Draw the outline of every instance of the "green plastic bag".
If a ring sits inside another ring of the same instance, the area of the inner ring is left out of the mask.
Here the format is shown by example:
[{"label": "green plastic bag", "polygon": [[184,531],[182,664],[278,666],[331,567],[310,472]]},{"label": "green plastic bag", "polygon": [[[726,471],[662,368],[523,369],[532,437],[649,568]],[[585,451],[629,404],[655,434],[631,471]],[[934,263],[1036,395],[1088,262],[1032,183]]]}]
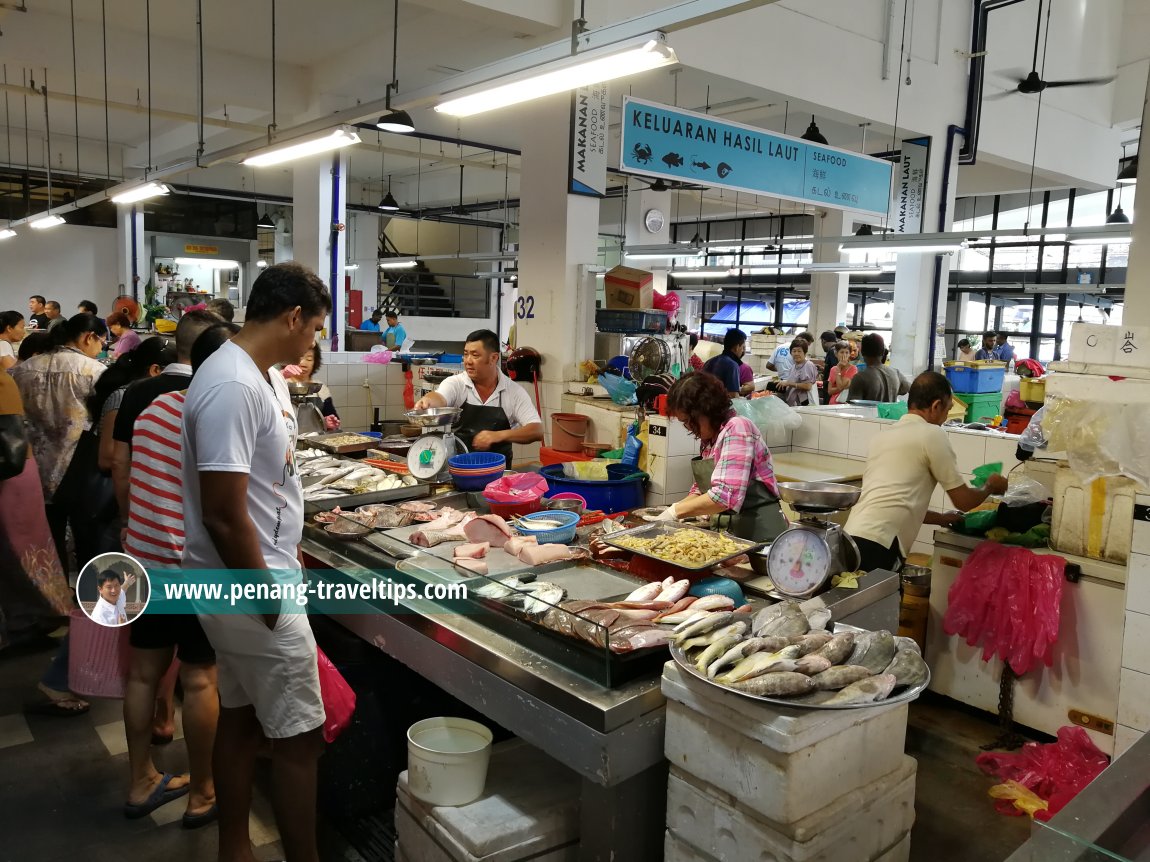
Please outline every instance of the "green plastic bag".
[{"label": "green plastic bag", "polygon": [[965,513],[964,517],[963,528],[966,533],[983,533],[995,526],[997,519],[997,510],[991,509]]},{"label": "green plastic bag", "polygon": [[985,485],[988,479],[993,475],[1001,473],[1003,466],[1003,462],[992,462],[973,469],[972,487],[979,488]]},{"label": "green plastic bag", "polygon": [[877,413],[879,419],[897,420],[908,413],[908,406],[906,402],[895,402],[893,403],[881,403],[877,405]]}]

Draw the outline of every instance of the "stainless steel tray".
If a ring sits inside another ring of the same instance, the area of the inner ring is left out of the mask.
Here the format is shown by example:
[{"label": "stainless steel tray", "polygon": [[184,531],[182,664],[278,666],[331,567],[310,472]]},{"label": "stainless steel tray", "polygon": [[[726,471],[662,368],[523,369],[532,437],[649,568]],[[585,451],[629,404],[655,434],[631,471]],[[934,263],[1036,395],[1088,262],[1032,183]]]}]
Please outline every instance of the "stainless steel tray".
[{"label": "stainless steel tray", "polygon": [[[928,667],[927,678],[921,685],[910,687],[887,699],[873,703],[840,705],[805,703],[792,698],[778,698],[756,695],[729,687],[700,673],[677,645],[672,643],[669,645],[671,655],[680,668],[694,677],[727,693],[741,696],[752,700],[795,709],[840,710],[850,710],[880,707],[909,702],[915,700],[930,685],[930,673]],[[834,627],[835,634],[847,631],[861,632],[861,629],[837,623]]]},{"label": "stainless steel tray", "polygon": [[429,495],[432,487],[425,483],[419,483],[413,486],[407,486],[381,491],[327,498],[313,501],[305,501],[305,512],[309,518],[317,512],[330,510],[338,507],[344,510],[353,509],[361,505],[418,499]]},{"label": "stainless steel tray", "polygon": [[299,438],[299,443],[305,445],[309,448],[316,448],[334,454],[343,454],[355,452],[362,452],[376,447],[379,442],[378,438],[356,435],[361,437],[361,441],[354,444],[338,445],[333,445],[330,441],[353,434],[355,432],[337,432],[330,434]]},{"label": "stainless steel tray", "polygon": [[767,543],[742,539],[729,534],[723,534],[739,545],[739,550],[728,555],[710,560],[700,565],[686,565],[640,550],[624,546],[618,543],[619,538],[631,536],[642,538],[654,538],[685,530],[716,532],[696,526],[664,522],[656,522],[631,528],[602,536],[602,541],[610,546],[690,571],[702,572],[728,560],[764,547]]}]

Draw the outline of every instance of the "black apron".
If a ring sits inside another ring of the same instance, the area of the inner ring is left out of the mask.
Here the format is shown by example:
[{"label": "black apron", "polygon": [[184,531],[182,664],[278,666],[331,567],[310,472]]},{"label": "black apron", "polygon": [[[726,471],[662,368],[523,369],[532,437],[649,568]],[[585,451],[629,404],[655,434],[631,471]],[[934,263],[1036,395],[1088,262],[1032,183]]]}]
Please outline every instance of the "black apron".
[{"label": "black apron", "polygon": [[[734,536],[756,542],[771,542],[789,527],[782,513],[778,497],[771,494],[764,483],[752,478],[741,508],[738,512],[728,512],[715,517],[714,526],[727,528]],[[701,494],[706,494],[711,485],[715,463],[714,459],[694,458],[692,462],[692,474]]]},{"label": "black apron", "polygon": [[[504,431],[511,430],[510,420],[501,405],[503,392],[499,392],[498,405],[474,405],[466,403],[462,405],[459,423],[454,430],[455,436],[467,446],[468,451],[476,451],[473,444],[474,437],[481,431]],[[491,447],[488,451],[504,455],[507,468],[511,468],[513,457],[513,443],[505,442]]]}]

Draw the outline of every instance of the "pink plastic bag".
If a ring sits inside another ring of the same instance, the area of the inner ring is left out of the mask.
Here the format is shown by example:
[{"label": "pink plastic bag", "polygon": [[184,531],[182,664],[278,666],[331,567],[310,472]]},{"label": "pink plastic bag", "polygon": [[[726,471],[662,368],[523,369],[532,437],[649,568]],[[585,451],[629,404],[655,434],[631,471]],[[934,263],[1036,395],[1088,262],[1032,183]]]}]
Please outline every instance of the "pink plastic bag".
[{"label": "pink plastic bag", "polygon": [[668,292],[661,294],[656,292],[653,297],[653,306],[657,309],[666,311],[670,321],[674,319],[680,307],[681,301],[677,292]]},{"label": "pink plastic bag", "polygon": [[325,720],[323,726],[323,736],[327,743],[333,742],[350,723],[356,704],[356,694],[325,654],[317,647],[317,658],[321,695],[325,711]]},{"label": "pink plastic bag", "polygon": [[548,491],[548,484],[546,478],[534,473],[520,473],[505,476],[487,485],[483,492],[485,499],[491,502],[512,504],[517,503],[532,502],[541,498]]},{"label": "pink plastic bag", "polygon": [[970,556],[948,594],[948,605],[944,620],[944,630],[949,635],[961,635],[970,646],[982,644],[984,661],[996,656],[1009,664],[1017,675],[1025,674],[1038,660],[1051,667],[1053,659],[1053,645],[1058,636],[1065,560],[1055,555],[1039,555],[1022,548],[1004,546],[994,542],[983,542]]},{"label": "pink plastic bag", "polygon": [[[1068,726],[1059,729],[1057,742],[1049,744],[1027,743],[1020,751],[1013,753],[985,753],[976,757],[976,763],[983,772],[996,777],[1005,782],[1014,781],[1031,791],[1049,804],[1048,808],[1033,812],[1034,818],[1045,821],[1057,813],[1108,766],[1109,758],[1095,746],[1081,727]],[[1000,813],[1017,816],[1023,813],[1011,799],[1001,799],[994,805]]]}]

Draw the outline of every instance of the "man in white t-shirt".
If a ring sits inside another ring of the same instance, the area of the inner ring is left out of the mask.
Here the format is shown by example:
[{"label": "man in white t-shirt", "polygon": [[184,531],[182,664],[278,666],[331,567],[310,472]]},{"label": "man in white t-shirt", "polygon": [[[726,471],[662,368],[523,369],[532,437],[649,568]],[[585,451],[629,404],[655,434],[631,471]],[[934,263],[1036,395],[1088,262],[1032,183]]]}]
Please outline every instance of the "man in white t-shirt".
[{"label": "man in white t-shirt", "polygon": [[[117,627],[126,623],[126,596],[124,589],[130,585],[119,572],[109,569],[98,573],[96,577],[99,597],[91,615],[93,621],[105,626]],[[135,580],[133,576],[131,583]]]},{"label": "man in white t-shirt", "polygon": [[527,392],[500,372],[500,350],[498,336],[490,330],[479,330],[467,336],[464,349],[464,371],[443,381],[435,392],[429,394],[414,404],[416,410],[440,407],[458,407],[462,409],[455,435],[472,451],[489,451],[504,455],[508,466],[512,463],[512,443],[529,444],[544,439],[541,419]]},{"label": "man in white t-shirt", "polygon": [[877,436],[871,446],[863,476],[861,497],[850,511],[845,530],[855,540],[861,555],[863,572],[875,569],[897,570],[910,552],[922,523],[951,527],[962,518],[959,513],[943,514],[928,512],[935,485],[941,485],[952,503],[964,512],[976,508],[990,495],[1005,493],[1007,480],[996,473],[981,490],[966,485],[958,471],[956,456],[942,427],[952,404],[952,389],[945,376],[928,371],[917,376],[910,388],[907,413],[892,428]]},{"label": "man in white t-shirt", "polygon": [[[302,486],[295,465],[296,419],[285,380],[272,366],[294,362],[312,345],[332,307],[329,291],[314,273],[298,264],[286,263],[267,267],[252,285],[243,329],[202,364],[191,382],[185,403],[183,427],[184,569],[252,570],[277,583],[302,583],[303,577],[298,548],[303,526]],[[316,767],[323,744],[321,730],[325,715],[320,692],[315,641],[307,617],[301,613],[200,615],[203,628],[216,652],[221,709],[216,737],[213,767],[219,811],[219,857],[222,861],[252,858],[248,826],[253,768],[263,735],[272,740],[276,819],[288,859],[317,860],[315,815]]]}]

